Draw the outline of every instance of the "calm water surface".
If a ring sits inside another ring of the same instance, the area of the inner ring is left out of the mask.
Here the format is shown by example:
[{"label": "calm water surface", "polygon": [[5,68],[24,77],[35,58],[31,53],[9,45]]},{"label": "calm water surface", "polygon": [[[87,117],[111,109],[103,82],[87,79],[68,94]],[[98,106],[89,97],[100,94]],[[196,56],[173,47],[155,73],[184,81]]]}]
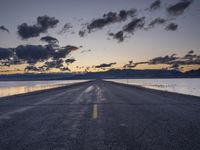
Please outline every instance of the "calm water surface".
[{"label": "calm water surface", "polygon": [[26,93],[34,91],[49,89],[63,86],[72,84],[77,83],[88,81],[89,80],[57,80],[59,81],[53,80],[55,81],[0,81],[0,97],[8,96],[13,95],[19,94]]},{"label": "calm water surface", "polygon": [[[173,92],[185,94],[190,95],[200,96],[200,78],[196,79],[190,79],[186,78],[188,79],[128,79],[128,84],[137,85],[148,88],[160,90]],[[108,81],[112,81],[127,84],[127,79],[113,79],[111,80]]]}]

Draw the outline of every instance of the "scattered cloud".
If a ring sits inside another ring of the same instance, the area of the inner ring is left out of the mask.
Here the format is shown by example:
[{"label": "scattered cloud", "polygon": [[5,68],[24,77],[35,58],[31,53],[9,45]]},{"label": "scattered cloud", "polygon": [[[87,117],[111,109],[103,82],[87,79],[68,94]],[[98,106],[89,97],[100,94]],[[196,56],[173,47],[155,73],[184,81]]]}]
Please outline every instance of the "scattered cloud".
[{"label": "scattered cloud", "polygon": [[178,25],[174,23],[171,23],[167,25],[165,29],[165,30],[170,31],[176,31],[178,29]]},{"label": "scattered cloud", "polygon": [[166,23],[168,21],[166,19],[162,18],[158,17],[160,18],[156,18],[149,23],[149,28],[153,28],[157,25],[162,25]]},{"label": "scattered cloud", "polygon": [[145,23],[145,17],[140,17],[142,18],[138,18],[134,19],[126,25],[124,26],[123,31],[124,31],[128,33],[134,34],[135,31],[139,29],[142,29],[144,27]]},{"label": "scattered cloud", "polygon": [[80,38],[81,37],[85,37],[87,31],[83,29],[84,30],[80,30],[79,33]]},{"label": "scattered cloud", "polygon": [[59,42],[56,38],[49,36],[45,36],[40,39],[40,40],[44,42],[47,42],[48,44],[53,45],[60,43]]},{"label": "scattered cloud", "polygon": [[194,51],[192,50],[188,52],[185,56],[181,57],[177,57],[176,54],[168,55],[164,56],[156,57],[148,61],[143,62],[139,62],[133,63],[133,61],[131,61],[127,64],[124,65],[124,68],[134,68],[141,64],[157,65],[162,64],[171,65],[167,68],[170,69],[181,69],[181,66],[186,65],[200,65],[200,55],[194,54]]},{"label": "scattered cloud", "polygon": [[[18,46],[15,48],[0,48],[0,66],[9,66],[11,65],[24,64],[28,66],[25,69],[25,71],[35,70],[46,71],[50,69],[56,68],[62,70],[65,68],[64,63],[68,65],[74,62],[76,60],[71,59],[67,59],[67,57],[71,52],[79,49],[78,47],[70,45],[68,45],[64,47],[60,47],[57,45],[56,47],[52,47],[50,44],[44,46],[42,45],[22,45]],[[34,66],[38,63],[44,64],[42,66],[38,67]]]},{"label": "scattered cloud", "polygon": [[70,59],[66,59],[65,62],[66,64],[70,64],[76,61],[74,58],[68,58]]},{"label": "scattered cloud", "polygon": [[174,16],[178,16],[183,14],[186,9],[192,4],[193,0],[183,0],[179,2],[169,6],[168,8],[167,6],[167,11],[170,15]]},{"label": "scattered cloud", "polygon": [[9,30],[4,26],[0,26],[0,30],[4,31],[8,33],[9,33]]},{"label": "scattered cloud", "polygon": [[89,49],[87,50],[82,50],[81,53],[91,52],[93,50]]},{"label": "scattered cloud", "polygon": [[123,31],[120,31],[114,34],[115,33],[109,33],[109,37],[110,36],[114,37],[112,38],[115,39],[119,42],[123,42],[125,38],[124,33]]},{"label": "scattered cloud", "polygon": [[126,21],[128,17],[134,17],[136,14],[137,10],[135,9],[132,9],[128,10],[122,10],[118,12],[120,13],[114,12],[109,12],[105,14],[104,14],[102,18],[94,19],[89,23],[88,22],[87,28],[88,32],[94,31],[96,29],[101,29],[106,26],[111,24],[119,22]]},{"label": "scattered cloud", "polygon": [[59,20],[53,17],[50,17],[46,15],[42,16],[39,16],[37,19],[37,23],[33,25],[29,25],[26,23],[24,23],[18,26],[18,31],[17,31],[19,35],[22,39],[28,39],[34,37],[38,37],[41,33],[45,33],[49,30],[47,29],[54,28],[59,22]]},{"label": "scattered cloud", "polygon": [[114,63],[116,62],[107,64],[105,63],[95,66],[95,68],[104,68],[111,67],[117,63]]},{"label": "scattered cloud", "polygon": [[71,23],[66,23],[61,30],[61,31],[58,32],[58,34],[63,34],[71,30],[73,27]]},{"label": "scattered cloud", "polygon": [[161,6],[161,1],[159,0],[157,0],[153,2],[150,6],[150,10],[156,10],[160,8]]}]

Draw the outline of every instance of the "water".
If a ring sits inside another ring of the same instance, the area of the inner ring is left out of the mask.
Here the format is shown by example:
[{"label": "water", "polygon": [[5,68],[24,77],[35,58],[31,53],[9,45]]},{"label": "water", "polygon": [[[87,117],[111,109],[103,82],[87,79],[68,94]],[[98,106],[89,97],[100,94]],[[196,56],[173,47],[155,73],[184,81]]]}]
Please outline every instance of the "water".
[{"label": "water", "polygon": [[64,86],[76,83],[84,82],[88,80],[56,80],[54,81],[1,81],[0,84],[0,97],[8,96],[13,95],[25,93],[36,91],[48,89]]},{"label": "water", "polygon": [[[155,89],[164,91],[168,91],[172,92],[185,94],[190,95],[200,96],[200,79],[190,79],[186,78],[188,79],[128,79],[128,84],[136,85],[141,86],[147,88]],[[127,84],[127,79],[113,79],[111,80],[108,81],[112,81]]]}]

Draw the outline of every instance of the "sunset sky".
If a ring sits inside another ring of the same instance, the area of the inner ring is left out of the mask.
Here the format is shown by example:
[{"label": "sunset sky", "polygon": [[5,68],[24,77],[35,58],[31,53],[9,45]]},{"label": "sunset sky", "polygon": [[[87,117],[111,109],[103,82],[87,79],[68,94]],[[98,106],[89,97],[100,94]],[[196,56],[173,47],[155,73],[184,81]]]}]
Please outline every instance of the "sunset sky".
[{"label": "sunset sky", "polygon": [[200,68],[200,0],[116,0],[36,0],[0,0],[0,67],[1,73],[23,73],[26,67],[26,71],[44,72],[71,71],[71,72],[82,71],[101,71],[113,68],[152,69],[177,69],[183,71]]}]

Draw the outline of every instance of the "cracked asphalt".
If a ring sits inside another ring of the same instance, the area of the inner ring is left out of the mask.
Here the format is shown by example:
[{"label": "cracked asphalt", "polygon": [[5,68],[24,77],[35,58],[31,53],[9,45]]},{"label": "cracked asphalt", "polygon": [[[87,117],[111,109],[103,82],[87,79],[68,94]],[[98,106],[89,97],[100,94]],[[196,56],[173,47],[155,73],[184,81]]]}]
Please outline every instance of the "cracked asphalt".
[{"label": "cracked asphalt", "polygon": [[200,150],[200,98],[196,97],[160,91],[115,83],[100,80],[82,83],[54,89],[8,97],[0,98],[0,149],[3,150]]}]

